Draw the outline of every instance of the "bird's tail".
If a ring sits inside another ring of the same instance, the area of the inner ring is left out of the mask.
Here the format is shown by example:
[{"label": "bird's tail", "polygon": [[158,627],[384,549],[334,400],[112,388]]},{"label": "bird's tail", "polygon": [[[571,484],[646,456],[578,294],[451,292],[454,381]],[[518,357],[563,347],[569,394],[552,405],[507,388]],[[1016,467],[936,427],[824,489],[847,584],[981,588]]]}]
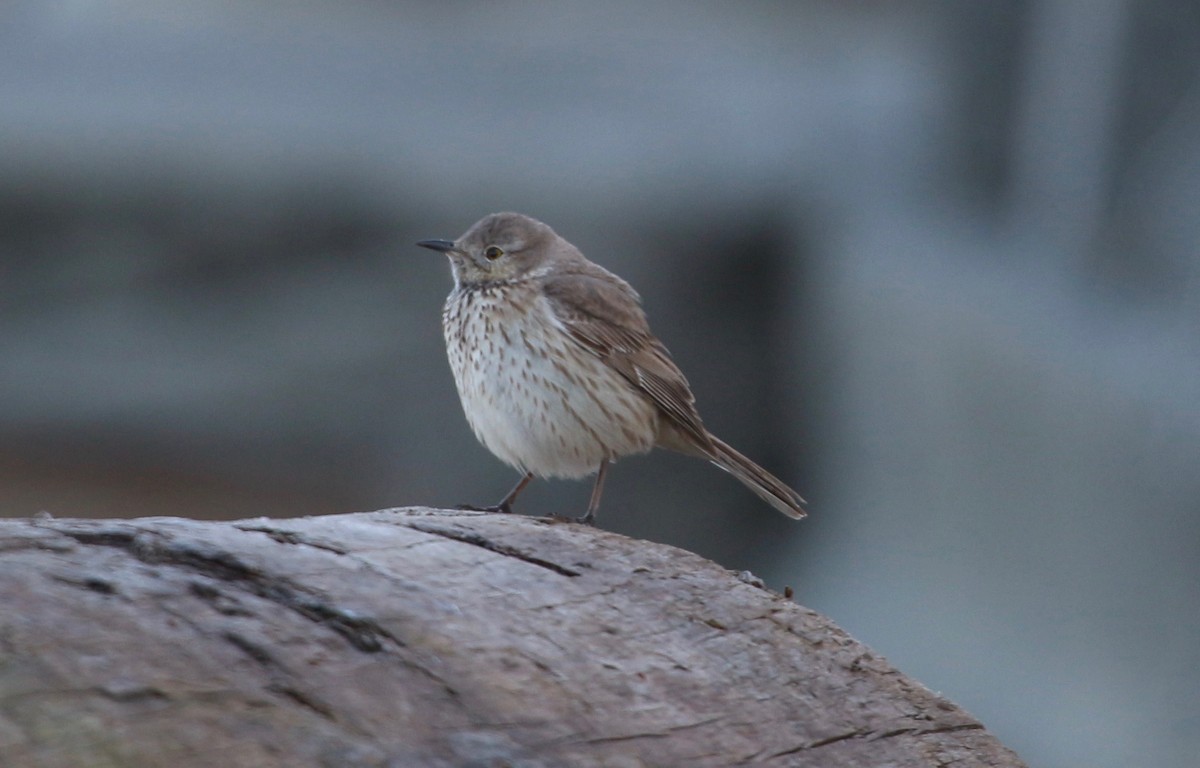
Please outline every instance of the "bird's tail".
[{"label": "bird's tail", "polygon": [[794,519],[803,519],[807,512],[800,506],[806,502],[797,493],[773,475],[709,433],[714,451],[708,458],[715,465],[731,474],[761,498],[785,515]]}]

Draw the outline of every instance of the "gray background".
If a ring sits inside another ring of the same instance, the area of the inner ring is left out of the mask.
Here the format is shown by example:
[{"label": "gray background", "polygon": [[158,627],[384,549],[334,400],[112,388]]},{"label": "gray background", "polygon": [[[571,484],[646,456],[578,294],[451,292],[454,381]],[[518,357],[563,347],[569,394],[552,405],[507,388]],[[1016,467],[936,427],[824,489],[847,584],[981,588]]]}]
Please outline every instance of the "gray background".
[{"label": "gray background", "polygon": [[[1195,766],[1200,731],[1200,8],[1184,1],[608,3],[461,2],[16,2],[0,10],[0,514],[253,516],[338,512],[412,504],[494,503],[516,478],[475,443],[460,413],[441,343],[439,311],[450,282],[444,258],[411,246],[418,238],[455,237],[483,213],[513,208],[539,217],[641,290],[654,326],[689,376],[711,429],[791,482],[811,501],[811,519],[791,524],[712,467],[667,454],[623,461],[610,475],[601,526],[686,547],[786,586],[931,687],[962,703],[1035,766]],[[539,514],[583,510],[588,483],[535,484],[521,508]]]}]

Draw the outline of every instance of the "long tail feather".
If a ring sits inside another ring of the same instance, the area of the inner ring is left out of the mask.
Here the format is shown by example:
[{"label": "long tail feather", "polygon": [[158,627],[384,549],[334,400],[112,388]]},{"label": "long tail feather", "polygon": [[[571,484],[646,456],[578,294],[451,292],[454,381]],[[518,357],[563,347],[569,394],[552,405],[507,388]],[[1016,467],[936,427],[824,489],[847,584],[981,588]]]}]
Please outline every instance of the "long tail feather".
[{"label": "long tail feather", "polygon": [[713,464],[731,474],[761,498],[785,515],[794,519],[802,519],[807,515],[802,506],[805,502],[803,498],[783,482],[725,443],[710,434],[711,441],[715,450],[714,454],[708,457]]}]

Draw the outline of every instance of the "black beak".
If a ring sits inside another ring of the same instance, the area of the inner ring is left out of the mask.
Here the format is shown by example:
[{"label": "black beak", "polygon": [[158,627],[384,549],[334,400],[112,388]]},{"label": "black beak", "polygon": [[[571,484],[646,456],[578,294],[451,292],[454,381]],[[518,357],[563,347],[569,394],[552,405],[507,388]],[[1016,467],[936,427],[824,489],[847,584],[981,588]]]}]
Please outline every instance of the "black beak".
[{"label": "black beak", "polygon": [[435,240],[425,240],[417,242],[416,245],[436,251],[446,253],[455,250],[455,245],[452,241],[433,239]]}]

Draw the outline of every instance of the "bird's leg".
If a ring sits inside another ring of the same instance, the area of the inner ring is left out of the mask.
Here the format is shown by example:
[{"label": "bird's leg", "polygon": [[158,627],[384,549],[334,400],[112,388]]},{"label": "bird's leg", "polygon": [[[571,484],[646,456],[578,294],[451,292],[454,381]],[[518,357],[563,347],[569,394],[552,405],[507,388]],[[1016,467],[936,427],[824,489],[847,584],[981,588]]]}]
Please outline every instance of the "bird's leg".
[{"label": "bird's leg", "polygon": [[476,507],[468,505],[460,505],[459,509],[475,511],[479,511],[505,513],[512,513],[512,504],[517,497],[533,478],[533,473],[528,471],[497,505],[486,507]]},{"label": "bird's leg", "polygon": [[514,486],[498,505],[489,510],[505,513],[512,513],[512,504],[518,496],[534,477],[533,472],[527,472]]},{"label": "bird's leg", "polygon": [[577,522],[590,525],[594,523],[595,516],[599,506],[603,488],[604,481],[610,461],[604,460],[600,465],[587,510],[583,516],[578,518]]}]

